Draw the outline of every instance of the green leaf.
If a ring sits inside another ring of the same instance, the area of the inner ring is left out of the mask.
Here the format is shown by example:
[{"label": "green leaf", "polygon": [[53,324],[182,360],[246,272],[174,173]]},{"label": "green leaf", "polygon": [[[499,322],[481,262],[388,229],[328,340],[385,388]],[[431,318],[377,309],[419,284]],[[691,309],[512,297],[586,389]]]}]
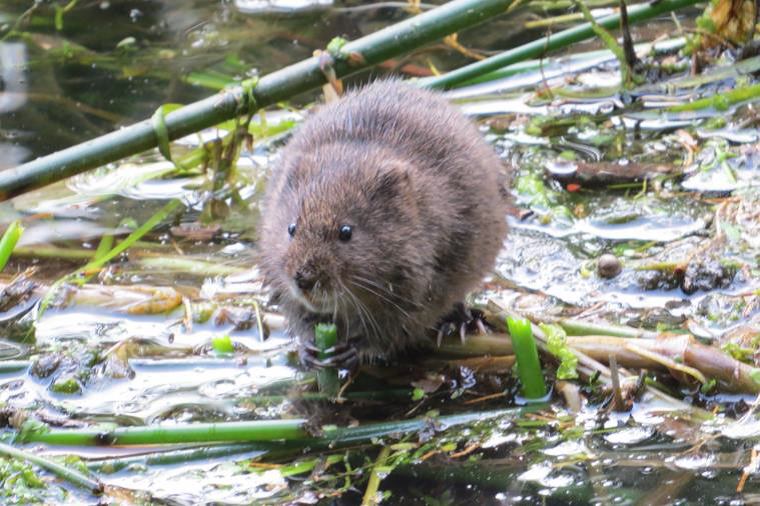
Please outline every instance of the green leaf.
[{"label": "green leaf", "polygon": [[27,419],[20,427],[16,440],[18,443],[23,443],[29,440],[28,438],[35,437],[50,432],[50,427],[38,420],[34,419]]},{"label": "green leaf", "polygon": [[234,346],[229,335],[222,336],[212,337],[212,346],[215,351],[219,353],[234,353]]},{"label": "green leaf", "polygon": [[4,268],[24,230],[17,220],[11,223],[8,227],[0,240],[0,272]]},{"label": "green leaf", "polygon": [[547,339],[547,350],[560,360],[560,364],[556,374],[558,379],[578,379],[577,366],[577,358],[567,344],[566,333],[560,326],[551,324],[539,324],[540,328],[544,331]]},{"label": "green leaf", "polygon": [[170,141],[168,128],[165,121],[165,115],[174,110],[181,108],[182,106],[178,104],[164,104],[156,109],[151,118],[151,123],[157,138],[157,144],[160,152],[167,161],[172,161],[172,157],[170,147]]}]

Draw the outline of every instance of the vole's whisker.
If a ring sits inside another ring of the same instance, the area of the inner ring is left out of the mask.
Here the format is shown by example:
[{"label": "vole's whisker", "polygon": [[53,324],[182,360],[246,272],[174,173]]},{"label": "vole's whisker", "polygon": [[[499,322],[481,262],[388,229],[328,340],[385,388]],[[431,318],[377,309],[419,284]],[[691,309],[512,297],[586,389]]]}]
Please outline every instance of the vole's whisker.
[{"label": "vole's whisker", "polygon": [[[382,294],[382,289],[377,285],[371,285],[378,288],[378,290],[375,290],[369,286],[368,287],[369,282],[368,280],[363,283],[358,280],[358,278],[355,278],[350,281],[354,285],[369,292],[386,301],[392,305],[406,316],[409,316],[408,312],[388,297]],[[388,293],[387,291],[384,293]]]},{"label": "vole's whisker", "polygon": [[[343,314],[348,314],[348,305],[345,300],[343,296],[340,297],[336,297],[336,315],[333,317],[337,319],[337,314],[339,311],[338,307],[342,304],[345,306],[341,312]],[[346,338],[350,338],[352,336],[351,331],[351,322],[352,318],[346,318],[346,329],[345,334]],[[346,289],[343,289],[343,293],[345,294]]]},{"label": "vole's whisker", "polygon": [[376,318],[372,312],[361,300],[361,299],[354,294],[352,294],[352,299],[354,300],[357,307],[360,311],[366,318],[370,325],[370,329],[367,330],[368,334],[366,337],[370,338],[375,337],[382,337],[382,332],[379,324]]},{"label": "vole's whisker", "polygon": [[[366,335],[370,335],[371,334],[370,330],[367,326],[367,318],[365,318],[365,309],[360,304],[360,302],[352,292],[346,288],[344,284],[340,281],[340,285],[342,288],[344,293],[348,295],[347,302],[350,302],[355,309],[357,315]],[[347,318],[345,319],[349,320],[352,318]]]},{"label": "vole's whisker", "polygon": [[372,287],[376,288],[389,297],[401,303],[404,303],[414,307],[421,305],[409,297],[400,294],[392,291],[384,287],[380,282],[355,274],[352,277],[352,278],[367,284]]},{"label": "vole's whisker", "polygon": [[373,322],[365,307],[356,297],[352,295],[351,299],[359,317],[363,327],[366,336],[371,336],[373,333]]}]

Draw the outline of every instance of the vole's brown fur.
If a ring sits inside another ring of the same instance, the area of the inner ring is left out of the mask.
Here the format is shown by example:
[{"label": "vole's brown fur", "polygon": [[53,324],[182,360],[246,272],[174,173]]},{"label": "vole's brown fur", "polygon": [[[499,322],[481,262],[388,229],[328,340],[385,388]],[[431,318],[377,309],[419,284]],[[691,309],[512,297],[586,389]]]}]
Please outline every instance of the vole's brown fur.
[{"label": "vole's brown fur", "polygon": [[338,324],[339,335],[349,339],[362,359],[386,357],[422,343],[440,320],[491,270],[506,234],[505,205],[499,186],[500,160],[468,120],[440,96],[394,81],[379,81],[327,105],[303,123],[286,147],[268,186],[260,240],[263,273],[288,320],[291,332],[306,340],[313,338],[313,324],[327,319]]}]

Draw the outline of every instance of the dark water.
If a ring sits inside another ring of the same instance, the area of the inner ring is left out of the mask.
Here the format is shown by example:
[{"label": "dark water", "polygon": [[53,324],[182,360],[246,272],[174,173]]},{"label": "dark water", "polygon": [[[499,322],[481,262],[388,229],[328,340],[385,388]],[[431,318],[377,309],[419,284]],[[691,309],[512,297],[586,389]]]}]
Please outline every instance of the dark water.
[{"label": "dark water", "polygon": [[[219,83],[268,73],[308,57],[336,36],[354,39],[409,16],[400,2],[372,7],[360,2],[307,4],[300,9],[289,8],[294,2],[203,2],[117,1],[79,1],[76,7],[62,16],[60,30],[55,27],[55,9],[45,2],[29,10],[30,2],[4,2],[0,9],[0,89],[4,94],[0,107],[0,138],[3,156],[0,167],[9,167],[149,117],[159,105],[167,103],[188,103],[212,94]],[[430,74],[429,64],[444,71],[468,60],[457,52],[439,45],[411,58],[388,63],[382,72],[407,64],[406,72]],[[483,34],[473,29],[461,39],[488,50],[514,45],[516,29],[503,22],[500,29]],[[24,11],[27,16],[16,22]],[[296,99],[302,103],[309,96]]]}]

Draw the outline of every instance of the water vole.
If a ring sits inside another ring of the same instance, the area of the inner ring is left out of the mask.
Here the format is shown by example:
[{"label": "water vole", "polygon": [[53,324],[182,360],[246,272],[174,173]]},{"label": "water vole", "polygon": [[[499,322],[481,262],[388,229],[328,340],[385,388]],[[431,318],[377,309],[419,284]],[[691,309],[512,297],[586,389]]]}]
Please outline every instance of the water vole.
[{"label": "water vole", "polygon": [[436,325],[490,271],[507,232],[505,205],[499,182],[500,160],[473,125],[438,94],[413,88],[398,81],[379,81],[325,106],[304,122],[288,143],[268,184],[261,233],[260,246],[264,276],[289,323],[290,331],[307,344],[313,339],[313,325],[320,321],[335,321],[341,335],[362,360],[388,356],[423,343]]}]

